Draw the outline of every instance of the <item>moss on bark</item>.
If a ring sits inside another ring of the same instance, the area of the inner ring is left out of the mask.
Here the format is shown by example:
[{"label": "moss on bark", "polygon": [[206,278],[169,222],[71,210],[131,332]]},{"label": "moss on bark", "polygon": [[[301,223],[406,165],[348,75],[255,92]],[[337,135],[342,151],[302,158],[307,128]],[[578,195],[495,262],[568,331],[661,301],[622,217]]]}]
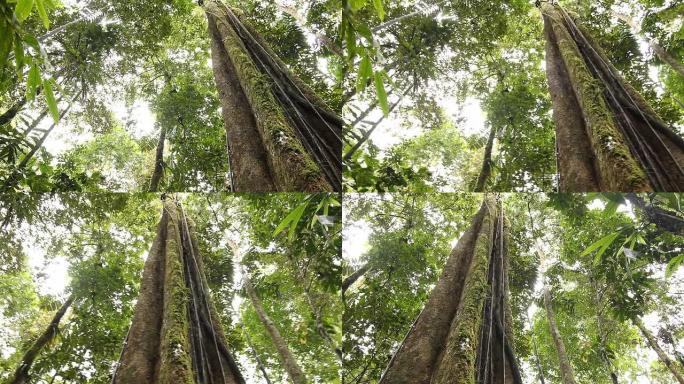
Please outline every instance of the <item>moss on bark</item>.
[{"label": "moss on bark", "polygon": [[487,271],[492,244],[492,238],[494,227],[491,216],[485,216],[482,227],[475,245],[472,265],[467,277],[463,292],[463,298],[452,322],[444,351],[440,362],[436,368],[431,380],[431,384],[447,384],[452,383],[475,384],[476,378],[476,364],[483,309],[488,292]]},{"label": "moss on bark", "polygon": [[241,40],[228,21],[229,16],[224,5],[220,4],[215,0],[206,1],[204,7],[208,18],[213,18],[221,36],[223,46],[230,58],[243,91],[252,109],[267,156],[272,175],[279,191],[329,191],[333,189],[326,180],[320,168],[307,152],[293,128],[288,122],[271,89],[271,80],[265,75],[261,73],[247,52]]},{"label": "moss on bark", "polygon": [[166,250],[165,265],[163,318],[161,331],[159,383],[193,383],[192,366],[188,334],[189,327],[188,320],[187,302],[189,295],[185,282],[181,245],[179,216],[175,204],[171,202],[165,202],[165,209],[169,215],[167,235],[165,246]]},{"label": "moss on bark", "polygon": [[604,97],[605,88],[601,81],[593,77],[582,56],[578,47],[564,23],[562,15],[557,7],[548,3],[542,3],[542,10],[546,22],[550,23],[560,54],[569,77],[578,103],[581,108],[590,142],[594,153],[598,161],[597,169],[601,184],[600,189],[618,191],[642,191],[651,190],[645,173],[631,153],[622,135],[617,128],[616,123]]}]

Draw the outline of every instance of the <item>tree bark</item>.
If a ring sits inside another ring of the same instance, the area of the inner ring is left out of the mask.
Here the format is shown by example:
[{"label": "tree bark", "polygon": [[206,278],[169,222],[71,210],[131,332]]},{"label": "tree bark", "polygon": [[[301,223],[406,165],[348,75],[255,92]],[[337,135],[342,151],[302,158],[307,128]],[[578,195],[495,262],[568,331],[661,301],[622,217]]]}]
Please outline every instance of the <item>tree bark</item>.
[{"label": "tree bark", "polygon": [[30,376],[29,372],[33,363],[46,344],[48,344],[57,334],[60,321],[74,301],[73,294],[65,301],[53,317],[47,328],[24,354],[21,361],[9,383],[14,384],[27,384],[30,380]]},{"label": "tree bark", "polygon": [[265,311],[261,302],[245,270],[243,276],[244,286],[247,294],[260,320],[270,336],[277,351],[280,361],[288,375],[290,380],[294,384],[305,384],[307,381],[303,372],[296,361],[294,356],[287,345],[287,343],[280,333],[276,326]]},{"label": "tree bark", "polygon": [[671,55],[659,44],[653,40],[645,36],[641,31],[641,29],[633,19],[629,15],[621,14],[612,10],[611,12],[614,16],[623,21],[637,34],[644,38],[656,55],[662,61],[667,64],[676,72],[681,76],[684,77],[684,64],[683,64]]},{"label": "tree bark", "polygon": [[684,219],[678,217],[675,213],[651,204],[647,204],[645,200],[639,195],[632,193],[626,193],[624,196],[629,202],[640,210],[648,221],[656,225],[660,229],[678,235],[684,235]]},{"label": "tree bark", "polygon": [[[325,106],[322,100],[303,82],[291,73],[250,26],[242,21],[238,11],[234,12],[216,0],[206,0],[203,6],[210,24],[214,30],[211,34],[213,42],[213,50],[229,60],[244,97],[249,104],[257,133],[252,129],[248,136],[253,141],[250,145],[252,149],[261,148],[260,154],[265,154],[267,166],[276,191],[299,191],[312,192],[328,191],[341,188],[341,127],[344,122]],[[214,66],[217,85],[221,87],[221,78],[227,76],[224,66]],[[240,147],[228,137],[231,157],[242,156]],[[229,105],[235,101],[223,98],[222,105]],[[230,133],[230,119],[225,118],[228,133]],[[240,163],[233,168],[240,169]]]},{"label": "tree bark", "polygon": [[164,167],[164,158],[163,160],[166,131],[166,127],[161,127],[158,143],[156,148],[154,168],[149,187],[148,192],[157,192],[158,190],[159,183],[163,175]]},{"label": "tree bark", "polygon": [[10,123],[18,113],[23,107],[27,101],[25,97],[22,97],[19,101],[12,105],[10,108],[0,115],[0,126]]},{"label": "tree bark", "polygon": [[343,293],[360,278],[369,270],[369,266],[367,262],[363,266],[346,278],[344,280],[342,284],[342,291]]},{"label": "tree bark", "polygon": [[573,369],[566,351],[565,346],[557,326],[555,315],[552,306],[552,300],[550,292],[546,284],[544,287],[544,304],[548,323],[559,360],[561,379],[563,384],[576,384]]},{"label": "tree bark", "polygon": [[[448,259],[441,276],[430,295],[426,304],[409,331],[401,345],[390,361],[379,384],[437,384],[474,382],[477,374],[476,365],[478,358],[479,333],[482,329],[485,302],[487,298],[487,267],[494,258],[490,258],[496,239],[505,244],[502,237],[496,237],[497,225],[503,225],[502,221],[497,221],[497,209],[492,198],[486,198],[473,220],[470,227],[459,240]],[[499,342],[498,350],[504,355],[498,355],[498,375],[507,366],[507,375],[499,377],[495,383],[519,383],[519,372],[514,361],[510,341],[504,341],[510,338],[509,327],[510,317],[505,321],[500,321],[506,311],[497,299],[489,303],[498,320],[492,322],[491,332]],[[497,277],[497,291],[505,290],[506,273],[499,269],[502,275],[490,273],[490,277]]]},{"label": "tree bark", "polygon": [[484,192],[485,185],[491,173],[492,165],[492,156],[493,146],[496,134],[496,129],[492,124],[489,134],[487,142],[485,148],[481,170],[475,185],[473,192]]},{"label": "tree bark", "polygon": [[665,352],[658,344],[656,339],[651,333],[644,325],[640,319],[633,319],[633,323],[638,327],[644,337],[647,341],[651,348],[655,351],[658,356],[659,360],[668,368],[675,378],[679,384],[684,384],[684,376],[678,369],[676,365],[669,357]]},{"label": "tree bark", "polygon": [[162,384],[182,383],[189,384],[200,382],[214,384],[241,384],[245,383],[227,346],[218,318],[208,296],[205,278],[202,272],[203,266],[196,240],[193,235],[194,227],[174,202],[166,201],[155,239],[145,264],[140,291],[131,326],[112,380],[113,384],[141,383]]},{"label": "tree bark", "polygon": [[267,154],[261,142],[260,134],[255,121],[252,110],[242,90],[233,64],[221,42],[221,33],[214,17],[208,17],[209,32],[212,37],[212,63],[214,76],[222,108],[222,114],[226,131],[226,146],[230,161],[230,171],[232,175],[232,190],[236,192],[260,192],[277,191],[269,166]]},{"label": "tree bark", "polygon": [[[559,60],[549,66],[564,66],[567,83],[571,85],[576,103],[563,111],[567,115],[574,114],[583,118],[584,127],[578,130],[576,125],[572,125],[574,138],[581,139],[582,132],[586,133],[589,145],[578,143],[564,143],[562,134],[557,135],[559,153],[559,171],[563,180],[563,173],[573,165],[561,163],[569,150],[588,151],[594,156],[584,157],[590,159],[596,172],[596,181],[599,191],[679,191],[684,183],[684,140],[660,118],[639,93],[626,82],[585,28],[579,25],[562,7],[545,2],[541,4],[542,13],[546,27],[548,43],[557,49]],[[554,98],[554,108],[561,110],[565,107]],[[564,122],[554,113],[557,126],[563,126]]]}]

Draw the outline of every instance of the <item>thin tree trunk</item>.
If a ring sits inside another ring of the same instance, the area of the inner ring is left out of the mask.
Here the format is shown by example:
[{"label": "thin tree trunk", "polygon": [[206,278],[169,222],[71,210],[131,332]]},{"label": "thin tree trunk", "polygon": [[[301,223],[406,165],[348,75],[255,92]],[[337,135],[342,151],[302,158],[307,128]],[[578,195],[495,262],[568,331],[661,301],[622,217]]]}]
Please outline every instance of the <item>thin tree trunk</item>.
[{"label": "thin tree trunk", "polygon": [[552,306],[552,300],[550,292],[547,286],[544,284],[544,304],[547,318],[550,330],[559,360],[561,379],[563,384],[576,384],[573,369],[566,351],[565,346],[557,326],[555,315]]},{"label": "thin tree trunk", "polygon": [[261,302],[245,270],[243,276],[244,286],[247,294],[260,320],[270,336],[277,351],[280,361],[288,375],[290,380],[294,384],[305,384],[307,381],[303,372],[296,361],[294,356],[287,345],[287,343],[280,333],[276,326],[265,311]]},{"label": "thin tree trunk", "polygon": [[668,368],[675,378],[679,384],[684,384],[684,375],[680,372],[675,364],[658,344],[656,339],[651,333],[644,325],[640,319],[633,319],[633,323],[638,327],[642,334],[648,342],[651,348],[655,351],[658,356],[659,360]]},{"label": "thin tree trunk", "polygon": [[343,293],[360,278],[369,270],[369,266],[367,262],[363,266],[346,278],[344,280],[342,284],[342,291]]},{"label": "thin tree trunk", "polygon": [[475,185],[473,192],[484,192],[485,185],[491,173],[492,165],[492,156],[493,146],[496,134],[496,128],[492,124],[489,134],[487,142],[485,148],[481,170]]},{"label": "thin tree trunk", "polygon": [[14,384],[25,384],[29,382],[30,378],[29,372],[33,363],[41,351],[57,334],[60,321],[74,300],[74,296],[70,296],[62,305],[58,311],[56,312],[48,326],[42,334],[24,354],[20,363],[20,364],[15,371],[14,376],[9,383]]},{"label": "thin tree trunk", "polygon": [[166,131],[166,127],[161,127],[158,143],[156,148],[154,168],[149,187],[148,192],[157,192],[158,190],[159,183],[163,175],[164,169],[164,158],[163,160]]},{"label": "thin tree trunk", "polygon": [[611,12],[614,16],[623,21],[637,34],[639,34],[649,45],[657,56],[662,61],[667,64],[676,72],[681,76],[684,77],[684,64],[683,64],[671,55],[659,44],[653,40],[647,37],[641,32],[641,28],[637,24],[629,15],[621,14],[612,10]]},{"label": "thin tree trunk", "polygon": [[258,369],[261,371],[263,377],[267,384],[272,384],[269,378],[268,374],[264,365],[257,351],[252,342],[248,332],[247,332],[246,328],[242,322],[239,323],[242,329],[248,346],[252,352],[254,358],[257,364]]}]

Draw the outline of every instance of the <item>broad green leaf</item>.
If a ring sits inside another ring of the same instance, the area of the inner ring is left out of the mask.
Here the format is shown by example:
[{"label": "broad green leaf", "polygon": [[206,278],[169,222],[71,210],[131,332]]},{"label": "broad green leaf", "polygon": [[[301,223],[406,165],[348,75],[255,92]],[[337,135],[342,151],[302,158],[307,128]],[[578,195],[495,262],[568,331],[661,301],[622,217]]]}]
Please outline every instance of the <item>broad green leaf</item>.
[{"label": "broad green leaf", "polygon": [[585,256],[589,254],[600,247],[602,247],[606,245],[610,245],[618,236],[621,232],[614,232],[605,236],[589,246],[584,250],[580,256]]},{"label": "broad green leaf", "polygon": [[304,212],[306,207],[308,204],[308,202],[306,202],[301,204],[292,212],[294,215],[291,221],[288,236],[289,241],[291,242],[294,240],[294,236],[296,228]]},{"label": "broad green leaf", "polygon": [[387,98],[387,94],[384,85],[384,71],[376,71],[374,75],[374,80],[376,93],[379,103],[384,115],[387,116],[389,113],[389,106]]},{"label": "broad green leaf", "polygon": [[32,63],[31,67],[28,74],[27,85],[27,91],[26,98],[29,100],[33,100],[36,94],[37,88],[40,85],[41,81],[40,71],[36,63]]},{"label": "broad green leaf", "polygon": [[33,8],[34,0],[18,0],[17,4],[14,11],[18,21],[22,22],[27,19],[31,12]]},{"label": "broad green leaf", "polygon": [[301,207],[301,212],[303,212],[308,202],[305,202],[292,211],[285,217],[274,231],[272,236],[275,236],[281,232],[293,221],[296,216],[298,221],[301,216],[301,213],[297,214]]},{"label": "broad green leaf", "polygon": [[383,22],[385,14],[383,5],[382,0],[373,0],[373,4],[376,11],[381,22],[382,20]]},{"label": "broad green leaf", "polygon": [[359,66],[358,74],[357,79],[357,91],[361,92],[365,89],[369,79],[373,73],[370,59],[366,51],[364,54]]},{"label": "broad green leaf", "polygon": [[57,123],[60,117],[59,112],[52,88],[52,79],[46,79],[43,83],[43,93],[44,93],[47,105],[54,122]]},{"label": "broad green leaf", "polygon": [[46,9],[44,2],[46,0],[35,0],[37,9],[40,17],[42,21],[45,28],[45,29],[49,29],[50,25],[50,23]]}]

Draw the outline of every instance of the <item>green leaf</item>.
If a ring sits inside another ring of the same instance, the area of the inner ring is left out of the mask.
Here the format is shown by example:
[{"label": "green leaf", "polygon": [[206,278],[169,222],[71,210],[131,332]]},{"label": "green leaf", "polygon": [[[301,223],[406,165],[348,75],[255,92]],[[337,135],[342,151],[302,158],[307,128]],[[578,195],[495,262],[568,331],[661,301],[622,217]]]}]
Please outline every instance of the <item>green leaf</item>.
[{"label": "green leaf", "polygon": [[382,0],[373,0],[373,4],[376,11],[381,22],[382,20],[383,22],[385,14],[383,5]]},{"label": "green leaf", "polygon": [[35,0],[37,9],[40,17],[43,22],[45,29],[49,29],[50,25],[50,23],[47,12],[45,7],[44,0]]},{"label": "green leaf", "polygon": [[289,231],[288,236],[289,241],[291,242],[293,241],[296,228],[303,214],[305,209],[308,204],[308,202],[306,202],[301,204],[290,214],[294,214],[294,215],[291,222]]},{"label": "green leaf", "polygon": [[38,67],[35,63],[32,63],[31,67],[28,74],[27,85],[27,91],[26,98],[29,100],[33,100],[36,94],[37,88],[40,85],[41,81],[40,71]]},{"label": "green leaf", "polygon": [[383,77],[384,73],[383,71],[376,71],[374,75],[374,80],[376,93],[379,103],[384,115],[387,116],[389,113],[389,108],[386,91],[384,85]]},{"label": "green leaf", "polygon": [[350,7],[353,12],[355,12],[362,8],[366,4],[367,0],[350,0],[349,3]]},{"label": "green leaf", "polygon": [[8,29],[4,21],[5,20],[0,20],[0,32],[3,36],[0,40],[0,70],[4,68],[7,63],[7,59],[12,48],[14,36],[15,35],[10,33],[6,38],[5,33]]},{"label": "green leaf", "polygon": [[299,206],[291,212],[285,217],[274,231],[272,236],[275,236],[281,232],[293,221],[296,216],[298,221],[301,216],[301,213],[297,214],[301,207],[301,212],[303,212],[308,202],[305,202]]},{"label": "green leaf", "polygon": [[666,277],[670,277],[676,270],[679,267],[683,264],[684,264],[684,254],[680,254],[669,261],[666,267]]},{"label": "green leaf", "polygon": [[600,247],[602,247],[608,245],[608,246],[617,238],[620,233],[621,232],[614,232],[605,236],[589,246],[584,251],[580,256],[585,256],[589,254]]},{"label": "green leaf", "polygon": [[14,41],[14,49],[16,68],[17,75],[20,81],[23,80],[23,70],[26,63],[25,61],[24,52],[21,40],[18,34]]},{"label": "green leaf", "polygon": [[30,45],[32,47],[37,51],[40,51],[40,45],[36,37],[32,35],[26,33],[23,37],[23,41]]},{"label": "green leaf", "polygon": [[18,0],[17,4],[14,11],[18,21],[22,22],[27,19],[31,12],[33,8],[34,0]]},{"label": "green leaf", "polygon": [[373,73],[370,59],[367,53],[364,53],[363,57],[359,66],[358,74],[357,79],[357,92],[362,92],[366,87],[368,80],[372,75]]},{"label": "green leaf", "polygon": [[43,83],[43,93],[44,93],[47,105],[54,122],[57,123],[60,117],[59,112],[52,88],[52,79],[46,79]]}]

